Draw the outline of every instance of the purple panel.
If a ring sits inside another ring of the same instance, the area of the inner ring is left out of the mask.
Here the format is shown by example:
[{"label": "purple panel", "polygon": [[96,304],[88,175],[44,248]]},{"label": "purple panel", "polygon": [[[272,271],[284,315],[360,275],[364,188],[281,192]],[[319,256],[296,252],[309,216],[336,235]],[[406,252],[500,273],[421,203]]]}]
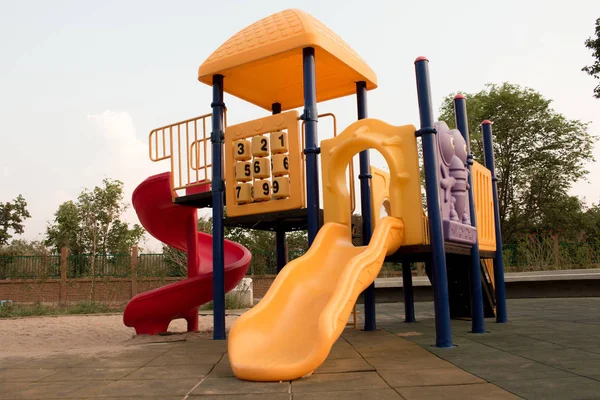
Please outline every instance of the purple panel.
[{"label": "purple panel", "polygon": [[471,226],[468,193],[468,170],[466,166],[467,156],[466,144],[460,132],[456,129],[450,130],[445,122],[441,121],[436,123],[438,160],[440,169],[440,202],[442,210],[442,215],[445,241],[472,244],[476,243],[476,229]]}]

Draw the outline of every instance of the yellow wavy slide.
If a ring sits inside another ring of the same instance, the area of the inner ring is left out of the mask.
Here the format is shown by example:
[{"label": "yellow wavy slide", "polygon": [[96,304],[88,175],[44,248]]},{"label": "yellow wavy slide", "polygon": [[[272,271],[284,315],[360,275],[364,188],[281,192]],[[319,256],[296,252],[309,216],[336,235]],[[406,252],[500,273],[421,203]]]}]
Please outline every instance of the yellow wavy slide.
[{"label": "yellow wavy slide", "polygon": [[292,380],[311,373],[326,360],[332,346],[341,334],[347,323],[349,316],[360,293],[370,285],[378,275],[386,255],[394,253],[401,245],[404,233],[404,224],[400,218],[386,217],[378,223],[368,246],[356,247],[352,244],[349,227],[338,223],[327,223],[321,228],[308,252],[303,256],[290,262],[277,277],[268,292],[258,305],[241,316],[234,324],[229,335],[229,356],[234,375],[240,379],[256,381],[269,381]]}]

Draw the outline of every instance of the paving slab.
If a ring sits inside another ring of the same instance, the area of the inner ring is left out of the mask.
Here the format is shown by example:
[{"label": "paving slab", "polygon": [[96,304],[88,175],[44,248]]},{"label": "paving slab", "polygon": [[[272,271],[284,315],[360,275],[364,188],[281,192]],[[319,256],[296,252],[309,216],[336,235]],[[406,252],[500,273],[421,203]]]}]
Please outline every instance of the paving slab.
[{"label": "paving slab", "polygon": [[103,388],[111,382],[104,381],[62,381],[60,382],[38,382],[30,384],[12,395],[14,399],[64,399],[79,398],[92,395]]},{"label": "paving slab", "polygon": [[219,363],[214,366],[214,367],[207,376],[209,378],[215,378],[234,377],[234,374],[231,367],[228,363]]},{"label": "paving slab", "polygon": [[550,362],[547,362],[547,365],[575,374],[585,376],[596,376],[600,375],[600,360],[593,358],[591,359],[563,360],[559,360]]},{"label": "paving slab", "polygon": [[575,375],[564,370],[555,368],[533,361],[528,361],[517,363],[505,364],[492,362],[486,365],[471,365],[467,367],[468,371],[489,382],[495,382],[503,380],[528,380],[544,378],[555,378],[574,377]]},{"label": "paving slab", "polygon": [[332,359],[328,359],[313,373],[317,374],[330,373],[351,372],[372,371],[376,369],[361,357],[359,358],[348,358]]},{"label": "paving slab", "polygon": [[409,387],[396,389],[404,399],[409,400],[501,400],[514,400],[520,398],[494,385],[485,383],[487,384],[454,385],[450,386]]},{"label": "paving slab", "polygon": [[154,359],[158,357],[156,354],[140,355],[136,355],[134,356],[126,354],[111,354],[107,356],[96,356],[76,366],[80,368],[114,368],[141,367],[147,364]]},{"label": "paving slab", "polygon": [[183,396],[190,392],[199,381],[196,379],[162,379],[160,380],[121,380],[112,382],[94,393],[86,395],[89,397],[94,398],[103,397],[137,396],[142,398],[146,396]]},{"label": "paving slab", "polygon": [[18,394],[28,386],[30,385],[30,383],[22,382],[0,382],[0,393],[3,399],[7,400],[17,398]]},{"label": "paving slab", "polygon": [[367,357],[366,361],[371,365],[378,370],[394,370],[399,371],[417,369],[431,369],[450,368],[454,365],[433,355],[428,353],[427,356],[423,356],[397,359],[398,358],[382,357],[374,357],[376,358]]},{"label": "paving slab", "polygon": [[288,393],[290,389],[290,385],[287,381],[279,383],[280,382],[256,382],[242,381],[236,378],[226,377],[222,378],[207,378],[202,381],[200,385],[191,392],[192,395],[207,395],[238,394],[261,393]]},{"label": "paving slab", "polygon": [[214,364],[192,364],[190,365],[176,365],[150,366],[142,367],[134,371],[122,379],[128,380],[155,379],[159,380],[172,379],[195,379],[199,380],[204,377],[214,368]]},{"label": "paving slab", "polygon": [[157,357],[148,362],[146,366],[161,366],[184,365],[201,365],[210,363],[215,364],[223,358],[223,353],[211,353],[205,354],[198,351],[187,351],[189,352],[175,353],[170,352]]},{"label": "paving slab", "polygon": [[47,377],[54,375],[58,373],[64,369],[59,369],[23,368],[15,369],[17,368],[4,368],[0,370],[0,382],[35,382]]},{"label": "paving slab", "polygon": [[390,388],[377,372],[350,372],[348,373],[316,374],[307,378],[292,381],[292,393],[311,392],[321,392],[344,391],[375,389],[385,389]]},{"label": "paving slab", "polygon": [[247,394],[234,394],[209,396],[197,396],[193,394],[188,399],[195,400],[203,400],[207,399],[216,400],[291,400],[290,394],[286,393],[251,393]]},{"label": "paving slab", "polygon": [[293,399],[296,400],[359,400],[367,399],[388,400],[398,400],[403,398],[393,389],[376,389],[374,390],[365,390],[343,391],[317,392],[309,392],[293,393]]},{"label": "paving slab", "polygon": [[413,386],[455,385],[481,383],[485,383],[485,381],[478,377],[453,366],[448,368],[413,370],[378,370],[378,372],[385,381],[393,388]]},{"label": "paving slab", "polygon": [[93,359],[92,357],[85,355],[69,355],[57,354],[57,355],[32,358],[12,366],[12,368],[39,368],[46,369],[65,368],[78,366]]},{"label": "paving slab", "polygon": [[136,367],[118,368],[95,368],[69,368],[63,369],[56,373],[46,377],[41,381],[75,381],[80,380],[87,381],[96,380],[107,381],[118,380],[124,378],[136,370]]},{"label": "paving slab", "polygon": [[549,349],[540,349],[518,350],[512,350],[511,353],[533,360],[545,363],[549,363],[558,361],[577,360],[589,360],[593,359],[600,363],[600,355],[578,349],[559,347]]},{"label": "paving slab", "polygon": [[529,400],[546,399],[576,400],[593,399],[598,399],[600,395],[600,382],[598,381],[583,377],[569,377],[565,378],[555,378],[527,380],[497,381],[496,385]]}]

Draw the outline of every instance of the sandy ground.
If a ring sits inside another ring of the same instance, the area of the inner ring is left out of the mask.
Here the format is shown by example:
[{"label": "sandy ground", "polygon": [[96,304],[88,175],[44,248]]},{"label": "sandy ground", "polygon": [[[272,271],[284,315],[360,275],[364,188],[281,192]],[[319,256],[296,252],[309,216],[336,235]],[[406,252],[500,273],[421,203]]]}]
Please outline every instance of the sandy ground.
[{"label": "sandy ground", "polygon": [[[180,333],[171,335],[144,336],[136,336],[133,328],[126,327],[122,321],[122,314],[113,314],[109,315],[80,315],[35,317],[4,319],[0,319],[0,359],[17,356],[34,357],[53,355],[60,353],[79,354],[92,354],[116,352],[130,347],[147,343],[182,340],[187,337],[185,320],[181,319],[173,321],[169,327],[169,332]],[[193,334],[198,337],[210,336],[212,329],[213,315],[201,314],[199,320],[199,333]],[[227,313],[226,324],[228,329],[241,312]]]}]

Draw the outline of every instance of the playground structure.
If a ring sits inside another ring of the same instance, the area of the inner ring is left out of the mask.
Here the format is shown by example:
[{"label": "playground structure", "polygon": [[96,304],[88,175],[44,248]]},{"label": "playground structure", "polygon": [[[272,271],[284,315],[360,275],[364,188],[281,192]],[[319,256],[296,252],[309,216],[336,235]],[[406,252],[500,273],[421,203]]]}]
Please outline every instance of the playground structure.
[{"label": "playground structure", "polygon": [[[470,317],[473,333],[485,333],[484,316],[496,316],[496,322],[507,322],[500,231],[490,121],[483,121],[485,167],[473,160],[470,150],[465,97],[455,96],[456,129],[450,129],[445,122],[434,122],[430,96],[428,60],[420,56],[415,62],[420,128],[411,125],[395,126],[367,116],[367,91],[377,88],[377,77],[370,67],[338,36],[313,17],[301,10],[285,10],[256,22],[232,37],[207,58],[198,71],[198,80],[213,87],[212,113],[152,130],[149,139],[151,161],[170,160],[171,171],[147,179],[137,188],[132,201],[143,225],[154,237],[188,253],[188,279],[134,297],[126,308],[123,321],[140,333],[156,333],[166,330],[171,319],[185,317],[192,332],[199,304],[214,300],[214,339],[225,339],[225,293],[235,287],[246,272],[251,257],[247,249],[224,239],[224,225],[275,231],[278,275],[265,297],[235,322],[229,334],[229,356],[234,373],[239,379],[263,381],[295,379],[312,373],[326,358],[347,323],[359,295],[365,292],[365,330],[377,329],[373,282],[385,260],[403,263],[406,322],[414,322],[411,273],[411,262],[424,261],[434,290],[436,347],[452,347],[450,317]],[[357,97],[358,120],[330,139],[318,142],[317,121],[328,114],[318,114],[316,103],[353,94]],[[223,96],[224,91],[272,112],[269,116],[227,127]],[[363,246],[352,245],[351,218],[354,206],[352,157],[358,154]],[[285,232],[304,229],[308,231],[309,252],[285,265]],[[197,208],[212,207],[213,237],[197,233]],[[423,211],[417,137],[421,137],[427,209]],[[378,150],[388,163],[389,173],[370,165],[368,149]],[[388,216],[379,215],[383,205]],[[304,106],[302,115],[293,109]],[[320,208],[321,186],[324,204]]]}]

